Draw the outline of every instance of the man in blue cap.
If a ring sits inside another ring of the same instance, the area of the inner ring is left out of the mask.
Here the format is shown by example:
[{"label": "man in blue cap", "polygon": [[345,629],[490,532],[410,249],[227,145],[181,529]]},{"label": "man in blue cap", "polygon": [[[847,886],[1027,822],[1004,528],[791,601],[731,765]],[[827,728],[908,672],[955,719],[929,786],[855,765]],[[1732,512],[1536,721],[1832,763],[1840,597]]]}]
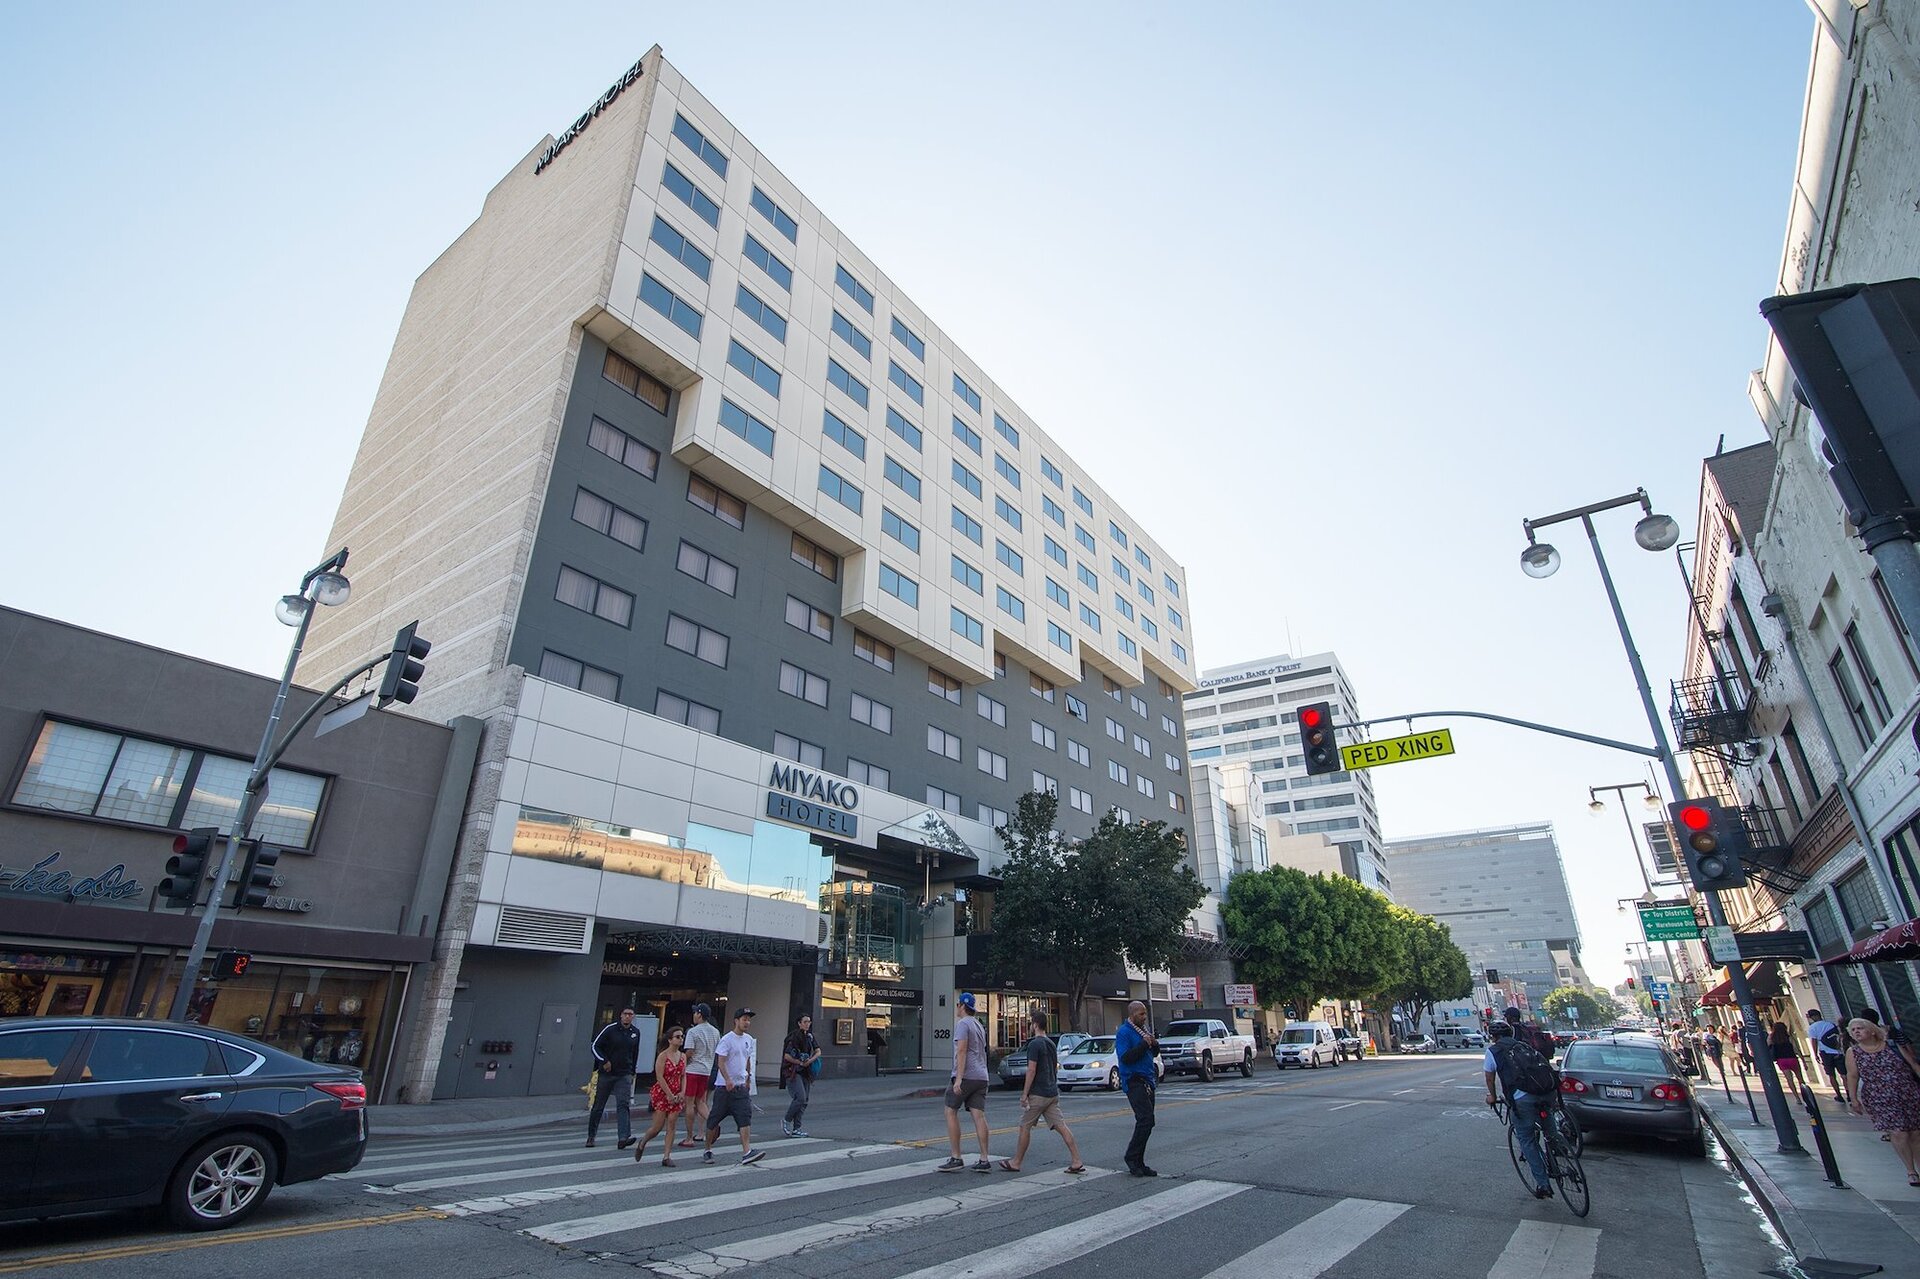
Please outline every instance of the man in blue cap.
[{"label": "man in blue cap", "polygon": [[971,992],[962,992],[956,1000],[956,1022],[953,1034],[954,1052],[954,1070],[944,1100],[951,1155],[937,1170],[944,1172],[958,1172],[967,1166],[962,1157],[960,1111],[964,1108],[971,1111],[980,1156],[973,1167],[976,1172],[991,1173],[992,1167],[989,1151],[989,1129],[986,1114],[986,1098],[990,1084],[984,1028],[975,1016],[976,1000]]}]

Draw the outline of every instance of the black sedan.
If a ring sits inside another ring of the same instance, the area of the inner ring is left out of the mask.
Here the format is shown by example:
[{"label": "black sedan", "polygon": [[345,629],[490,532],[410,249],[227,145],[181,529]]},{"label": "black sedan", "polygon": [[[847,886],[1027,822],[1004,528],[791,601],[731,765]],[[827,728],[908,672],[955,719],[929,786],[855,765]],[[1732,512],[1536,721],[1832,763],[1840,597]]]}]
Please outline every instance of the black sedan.
[{"label": "black sedan", "polygon": [[200,1026],[149,1021],[43,1017],[0,1024],[0,1222],[160,1204],[183,1229],[206,1230],[236,1225],[257,1210],[275,1187],[351,1170],[359,1163],[367,1143],[366,1092],[357,1070],[311,1063],[240,1036]]},{"label": "black sedan", "polygon": [[1583,1131],[1619,1131],[1677,1139],[1688,1154],[1702,1157],[1706,1152],[1703,1117],[1678,1061],[1650,1036],[1631,1034],[1583,1040],[1568,1046],[1561,1063],[1561,1102]]}]

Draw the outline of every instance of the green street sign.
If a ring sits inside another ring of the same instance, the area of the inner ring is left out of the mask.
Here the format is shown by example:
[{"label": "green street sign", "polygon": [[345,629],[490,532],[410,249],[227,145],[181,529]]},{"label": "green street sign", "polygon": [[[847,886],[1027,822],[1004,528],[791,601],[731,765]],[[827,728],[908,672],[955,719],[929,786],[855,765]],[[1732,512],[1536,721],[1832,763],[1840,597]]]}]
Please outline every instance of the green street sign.
[{"label": "green street sign", "polygon": [[1639,916],[1644,938],[1647,942],[1698,940],[1702,934],[1692,905],[1639,907]]}]

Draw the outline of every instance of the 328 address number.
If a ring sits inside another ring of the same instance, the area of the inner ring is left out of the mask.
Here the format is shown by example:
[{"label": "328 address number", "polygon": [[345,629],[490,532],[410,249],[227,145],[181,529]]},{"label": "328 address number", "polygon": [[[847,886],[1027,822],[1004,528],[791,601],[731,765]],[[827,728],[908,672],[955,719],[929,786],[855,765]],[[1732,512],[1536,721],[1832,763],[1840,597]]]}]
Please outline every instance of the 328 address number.
[{"label": "328 address number", "polygon": [[951,1039],[952,1035],[951,1029],[947,1028],[941,1028],[933,1030],[935,1040],[946,1039]]}]

